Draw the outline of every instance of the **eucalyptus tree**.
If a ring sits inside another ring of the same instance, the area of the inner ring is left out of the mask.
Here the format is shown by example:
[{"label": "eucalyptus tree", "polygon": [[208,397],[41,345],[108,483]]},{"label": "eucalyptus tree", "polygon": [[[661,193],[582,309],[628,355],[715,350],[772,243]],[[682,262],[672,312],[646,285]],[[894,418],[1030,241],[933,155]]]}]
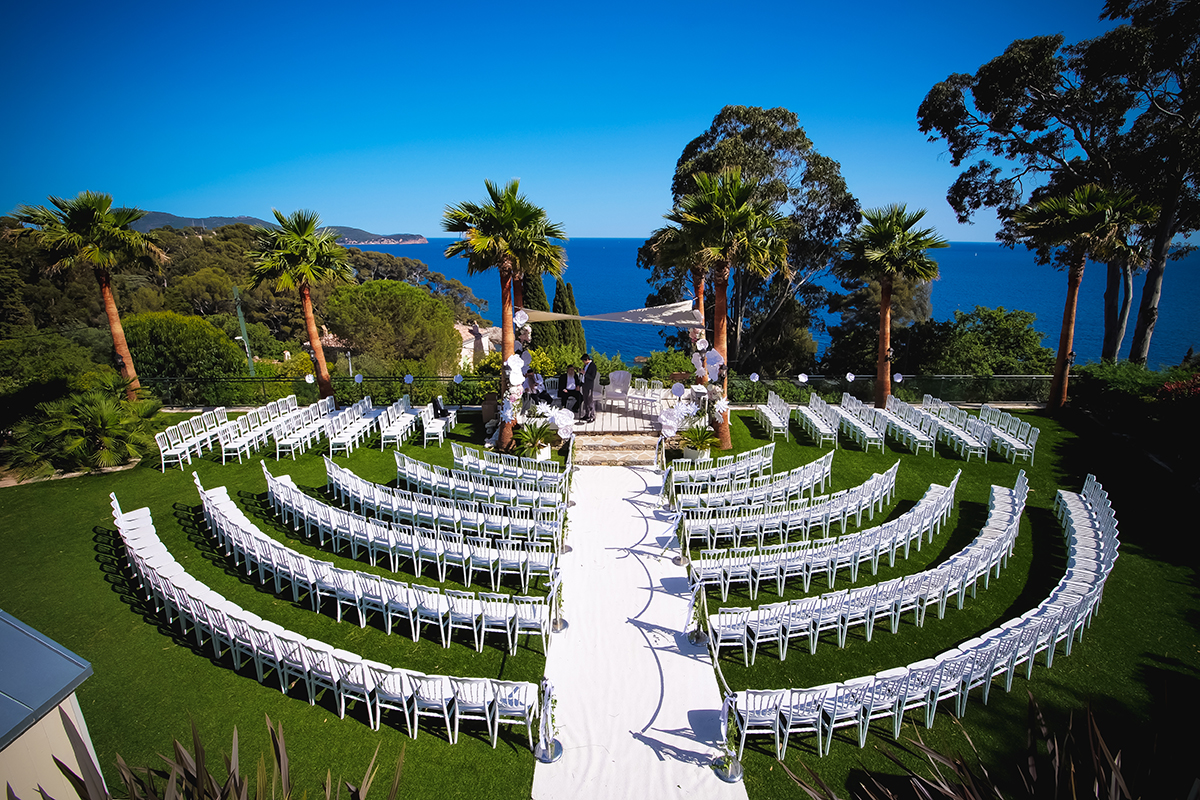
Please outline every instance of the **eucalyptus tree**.
[{"label": "eucalyptus tree", "polygon": [[[728,362],[727,301],[729,278],[738,270],[762,276],[787,269],[786,219],[769,200],[761,199],[759,180],[744,179],[740,168],[731,168],[714,175],[699,173],[693,176],[695,191],[682,197],[676,209],[666,215],[666,219],[677,226],[697,260],[712,272],[714,293],[714,349]],[[715,430],[723,450],[731,447],[727,410],[721,416]],[[723,390],[727,393],[727,376]]]},{"label": "eucalyptus tree", "polygon": [[1068,377],[1073,344],[1073,334],[1078,294],[1087,260],[1109,261],[1120,258],[1136,264],[1141,260],[1140,252],[1128,242],[1129,231],[1135,226],[1148,224],[1156,215],[1156,209],[1140,202],[1129,192],[1107,190],[1089,183],[1068,194],[1052,197],[1024,206],[1013,214],[1014,231],[1040,243],[1050,245],[1065,245],[1060,258],[1068,273],[1068,286],[1049,402],[1052,411],[1061,408],[1066,401]]},{"label": "eucalyptus tree", "polygon": [[[445,250],[445,257],[460,256],[468,260],[468,274],[474,275],[495,268],[499,273],[501,288],[502,359],[506,361],[514,354],[513,307],[513,282],[516,277],[536,270],[559,276],[565,263],[565,248],[554,242],[568,239],[561,225],[549,221],[545,211],[519,192],[519,180],[513,179],[502,189],[489,180],[484,182],[489,198],[483,203],[464,202],[444,209],[443,230],[462,236]],[[504,421],[498,442],[498,449],[507,450],[511,447],[513,422]]]},{"label": "eucalyptus tree", "polygon": [[99,286],[105,314],[108,320],[119,372],[126,383],[126,394],[129,401],[135,400],[140,385],[123,329],[112,288],[113,273],[148,263],[159,266],[168,260],[152,234],[140,233],[131,229],[130,225],[145,216],[146,212],[135,208],[112,208],[112,195],[85,191],[70,199],[48,197],[54,209],[38,206],[20,205],[12,215],[17,221],[32,228],[10,229],[10,233],[20,236],[30,236],[58,258],[50,270],[59,271],[79,266],[91,269]]},{"label": "eucalyptus tree", "polygon": [[[1021,238],[1012,217],[1017,208],[1040,197],[1035,192],[1045,183],[1068,189],[1088,183],[1130,191],[1161,210],[1145,227],[1151,250],[1129,359],[1146,363],[1162,290],[1166,261],[1179,249],[1172,241],[1200,228],[1200,16],[1200,4],[1170,0],[1108,0],[1100,18],[1128,21],[1093,39],[1065,46],[1062,35],[1018,39],[972,74],[953,74],[932,87],[918,109],[919,128],[933,141],[945,140],[954,167],[982,155],[957,176],[946,197],[963,223],[984,207],[995,208],[1005,224],[997,238],[1011,244]],[[1122,315],[1115,310],[1118,286],[1131,287],[1120,258],[1109,262],[1111,288],[1106,296],[1106,357],[1114,357],[1121,343],[1115,334]],[[1057,258],[1045,244],[1035,245],[1041,263]]]},{"label": "eucalyptus tree", "polygon": [[949,243],[937,235],[933,228],[916,228],[925,215],[925,209],[909,212],[904,204],[891,204],[881,208],[863,211],[864,222],[841,246],[848,257],[834,268],[835,274],[845,278],[877,281],[880,287],[878,348],[875,388],[876,408],[884,408],[890,391],[891,375],[891,314],[893,281],[899,277],[910,281],[927,282],[938,278],[938,264],[928,255],[927,250],[949,247]]},{"label": "eucalyptus tree", "polygon": [[313,285],[329,282],[350,282],[354,274],[348,262],[346,250],[335,243],[340,235],[335,231],[321,228],[317,212],[301,209],[287,216],[273,208],[278,229],[259,227],[254,229],[257,250],[251,251],[253,288],[267,281],[274,281],[276,291],[298,290],[307,334],[313,351],[320,397],[333,396],[333,389],[313,309],[312,290]]}]

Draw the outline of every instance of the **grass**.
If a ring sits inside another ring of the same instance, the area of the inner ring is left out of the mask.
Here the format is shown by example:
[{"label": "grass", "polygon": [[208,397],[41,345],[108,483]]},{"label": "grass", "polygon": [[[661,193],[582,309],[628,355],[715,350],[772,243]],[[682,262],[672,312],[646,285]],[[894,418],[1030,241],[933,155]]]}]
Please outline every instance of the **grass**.
[{"label": "grass", "polygon": [[[387,778],[402,744],[407,742],[402,797],[525,798],[530,794],[534,763],[521,730],[503,731],[497,751],[467,729],[451,747],[436,728],[413,741],[395,727],[371,732],[360,708],[339,721],[329,701],[313,706],[255,681],[253,671],[236,673],[160,624],[133,596],[114,548],[107,493],[115,491],[126,509],[149,506],[166,545],[187,570],[234,602],[286,627],[374,659],[429,672],[537,681],[545,667],[540,642],[523,645],[513,658],[491,646],[479,655],[459,638],[449,649],[318,615],[256,585],[218,556],[194,521],[198,502],[189,472],[162,472],[148,461],[129,471],[0,489],[0,606],[93,663],[95,673],[77,692],[110,787],[116,785],[115,754],[135,765],[157,765],[173,737],[187,741],[193,719],[211,752],[226,750],[236,725],[245,769],[270,749],[263,714],[283,723],[297,791],[319,792],[327,770],[356,782],[378,743]],[[1097,618],[1069,658],[1058,657],[1052,670],[1037,666],[1030,682],[1018,677],[1010,695],[996,687],[986,707],[974,696],[962,724],[997,776],[1011,784],[1025,747],[1026,689],[1034,693],[1055,730],[1065,730],[1067,716],[1090,702],[1112,747],[1123,749],[1127,777],[1154,765],[1154,773],[1138,782],[1142,796],[1184,796],[1194,776],[1195,719],[1200,707],[1200,600],[1196,588],[1195,523],[1183,518],[1182,499],[1195,490],[1156,466],[1134,442],[1116,440],[1084,420],[1030,416],[1041,431],[1036,465],[1030,468],[1030,504],[1013,557],[1000,579],[939,621],[932,615],[920,630],[906,620],[896,636],[882,625],[869,645],[855,628],[844,651],[824,637],[815,657],[794,646],[783,663],[769,650],[748,670],[737,655],[722,656],[721,667],[733,688],[806,686],[870,673],[935,654],[1033,606],[1059,578],[1064,554],[1061,534],[1050,511],[1057,487],[1078,488],[1089,470],[1108,488],[1120,523],[1122,548]],[[958,508],[943,533],[921,551],[874,577],[864,568],[857,585],[925,569],[962,547],[982,525],[989,485],[1011,486],[1018,468],[1006,463],[966,464],[952,454],[914,456],[894,450],[864,455],[851,446],[835,453],[834,489],[854,485],[902,458],[892,516],[911,506],[931,482],[947,483],[962,466]],[[262,507],[265,484],[258,461],[224,466],[210,457],[193,465],[206,486],[226,485],[264,530],[299,550],[360,570],[385,571],[325,553],[277,525]],[[833,787],[855,786],[864,767],[898,773],[879,751],[891,738],[872,734],[864,751],[839,734],[831,754],[819,760],[807,744],[790,748],[786,765],[803,775],[803,761]],[[800,796],[764,740],[749,740],[745,757],[746,785],[752,799]],[[385,483],[395,479],[393,454],[366,447],[338,460],[366,478]],[[311,453],[295,461],[266,459],[272,473],[288,473],[315,493],[325,483],[321,456]],[[823,452],[794,440],[777,444],[776,472],[811,461]],[[925,741],[952,749],[967,749],[944,707]],[[766,438],[748,415],[737,415],[732,430],[736,450],[761,446]],[[449,446],[425,450],[418,445],[405,450],[442,466],[452,462]],[[479,418],[468,415],[450,439],[480,442]],[[811,592],[828,590],[823,578],[815,578]],[[751,604],[735,590],[729,605]],[[850,585],[842,573],[836,587]]]}]

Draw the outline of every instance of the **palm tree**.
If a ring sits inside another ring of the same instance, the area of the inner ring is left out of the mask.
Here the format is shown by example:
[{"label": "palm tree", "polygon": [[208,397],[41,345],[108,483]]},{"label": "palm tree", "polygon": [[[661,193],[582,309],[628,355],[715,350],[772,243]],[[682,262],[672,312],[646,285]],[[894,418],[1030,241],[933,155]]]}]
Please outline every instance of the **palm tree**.
[{"label": "palm tree", "polygon": [[[544,210],[519,193],[519,180],[513,179],[502,189],[489,180],[484,182],[490,199],[482,204],[465,202],[445,208],[442,229],[462,237],[445,249],[445,257],[461,256],[468,259],[468,273],[474,275],[495,267],[500,273],[502,308],[502,359],[506,361],[514,354],[513,307],[513,281],[520,275],[560,274],[565,260],[565,249],[551,240],[565,241],[567,237],[559,224],[550,222]],[[498,450],[509,450],[512,440],[512,422],[504,422],[498,440]]]},{"label": "palm tree", "polygon": [[12,215],[18,221],[35,229],[18,231],[18,235],[29,235],[60,258],[50,269],[63,270],[76,266],[91,267],[98,283],[113,342],[118,370],[127,384],[126,394],[129,401],[135,401],[140,384],[121,323],[111,285],[113,273],[139,261],[149,261],[157,266],[168,261],[166,254],[158,247],[154,236],[131,230],[129,225],[145,216],[146,212],[135,208],[112,208],[112,195],[86,191],[69,200],[53,196],[48,197],[55,209],[38,206],[20,205]]},{"label": "palm tree", "polygon": [[[699,314],[700,319],[704,320],[705,309],[704,300],[707,268],[695,253],[680,228],[673,226],[665,226],[654,231],[646,243],[658,266],[670,269],[676,274],[686,269],[691,278],[696,310]],[[701,384],[708,384],[707,374],[698,376]]]},{"label": "palm tree", "polygon": [[938,277],[938,264],[927,255],[926,250],[949,247],[949,243],[937,235],[934,229],[915,229],[916,224],[925,216],[925,209],[909,213],[904,204],[892,204],[882,208],[865,210],[863,214],[865,221],[843,244],[842,249],[850,256],[834,267],[838,277],[879,282],[880,288],[880,306],[875,404],[877,408],[884,408],[890,391],[890,361],[891,305],[894,280],[898,277],[917,282],[932,281]]},{"label": "palm tree", "polygon": [[1032,239],[1046,244],[1067,246],[1058,258],[1068,271],[1068,285],[1055,368],[1049,400],[1050,410],[1059,410],[1066,402],[1069,367],[1073,357],[1073,334],[1078,294],[1087,260],[1107,261],[1127,258],[1132,266],[1140,265],[1143,259],[1140,249],[1128,243],[1128,234],[1133,227],[1152,223],[1159,212],[1154,207],[1142,203],[1131,193],[1121,190],[1107,190],[1093,183],[1078,187],[1069,194],[1053,197],[1028,204],[1015,212],[1012,218],[1022,233]]},{"label": "palm tree", "polygon": [[[771,202],[760,198],[760,183],[757,179],[744,180],[740,168],[729,168],[715,175],[700,173],[693,175],[697,191],[681,198],[678,207],[664,218],[676,225],[700,264],[712,271],[714,288],[714,348],[728,363],[727,300],[729,279],[732,271],[739,268],[764,277],[779,269],[787,270],[787,244],[783,235],[786,219]],[[715,430],[722,449],[731,448],[728,411],[720,415]],[[727,394],[728,380],[727,376],[722,390]]]},{"label": "palm tree", "polygon": [[286,216],[273,208],[279,229],[254,228],[258,251],[251,251],[253,288],[268,280],[275,281],[277,291],[297,289],[300,295],[307,334],[314,353],[320,397],[325,398],[334,394],[313,310],[310,287],[326,281],[351,281],[353,272],[347,261],[347,251],[336,244],[338,233],[320,229],[320,219],[316,212],[302,209]]}]

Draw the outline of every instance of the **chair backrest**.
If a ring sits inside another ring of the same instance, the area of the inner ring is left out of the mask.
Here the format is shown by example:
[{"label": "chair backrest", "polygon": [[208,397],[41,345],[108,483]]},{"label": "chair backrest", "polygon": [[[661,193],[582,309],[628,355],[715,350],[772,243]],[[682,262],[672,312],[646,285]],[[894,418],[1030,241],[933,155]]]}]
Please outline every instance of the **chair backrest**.
[{"label": "chair backrest", "polygon": [[631,385],[632,377],[630,371],[618,370],[610,373],[607,394],[611,395],[616,394],[627,394]]}]

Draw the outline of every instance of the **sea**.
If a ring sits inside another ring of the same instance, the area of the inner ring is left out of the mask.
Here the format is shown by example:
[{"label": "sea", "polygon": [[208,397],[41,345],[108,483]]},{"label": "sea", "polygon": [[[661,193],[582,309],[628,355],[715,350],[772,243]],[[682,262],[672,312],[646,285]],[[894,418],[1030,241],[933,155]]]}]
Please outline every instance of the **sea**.
[{"label": "sea", "polygon": [[[971,312],[976,306],[1032,311],[1045,346],[1057,349],[1066,291],[1066,272],[1036,264],[1032,254],[1022,248],[1009,249],[997,243],[955,242],[949,248],[930,252],[939,264],[940,278],[932,284],[932,317],[938,320],[952,319],[955,311]],[[581,315],[606,313],[644,307],[651,288],[647,282],[650,271],[637,267],[636,256],[644,238],[577,238],[566,242],[567,266],[563,279],[571,283]],[[1157,324],[1152,338],[1149,362],[1152,367],[1179,364],[1190,348],[1200,349],[1200,250],[1167,264]],[[359,245],[360,249],[384,252],[425,262],[430,269],[463,282],[489,306],[481,315],[497,324],[500,316],[500,282],[495,270],[473,276],[467,274],[465,258],[446,259],[443,252],[455,239],[439,238],[424,244],[388,245]],[[1078,303],[1074,340],[1077,364],[1100,360],[1106,266],[1090,263],[1085,272]],[[619,353],[626,364],[664,346],[657,327],[609,322],[583,322],[589,348],[613,356]],[[1133,304],[1121,355],[1128,356],[1145,274],[1135,276]],[[827,273],[815,279],[827,288],[838,290],[837,282]],[[829,344],[828,334],[818,332],[814,337],[821,351]],[[555,286],[553,277],[544,279],[547,297],[552,301]]]}]

